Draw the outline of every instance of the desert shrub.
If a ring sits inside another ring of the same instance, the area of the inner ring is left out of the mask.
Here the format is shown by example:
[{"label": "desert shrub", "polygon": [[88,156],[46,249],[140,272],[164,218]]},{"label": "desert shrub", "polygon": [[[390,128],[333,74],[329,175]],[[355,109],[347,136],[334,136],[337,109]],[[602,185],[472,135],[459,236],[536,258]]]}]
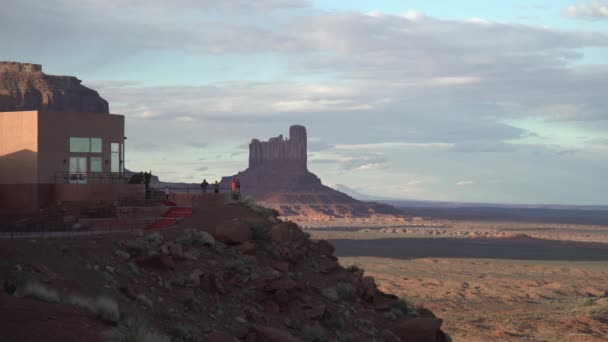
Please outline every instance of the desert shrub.
[{"label": "desert shrub", "polygon": [[354,337],[351,334],[347,333],[338,333],[338,341],[341,342],[352,342],[354,341]]},{"label": "desert shrub", "polygon": [[357,296],[357,292],[356,288],[353,284],[346,282],[340,281],[336,286],[336,291],[340,299],[349,301],[353,301],[355,300]]},{"label": "desert shrub", "polygon": [[144,237],[143,239],[147,242],[154,245],[161,245],[164,240],[164,236],[157,232],[153,233],[152,233],[145,236]]},{"label": "desert shrub", "polygon": [[141,318],[134,319],[127,319],[119,326],[104,333],[105,340],[108,342],[170,342],[170,339],[166,336],[158,333],[154,330]]},{"label": "desert shrub", "polygon": [[176,239],[177,242],[185,246],[193,246],[197,247],[206,245],[211,246],[215,244],[215,239],[209,233],[194,229],[187,229],[179,236]]},{"label": "desert shrub", "polygon": [[412,305],[406,301],[408,300],[401,298],[400,299],[392,303],[391,302],[391,307],[403,313],[403,314],[407,314],[409,312],[413,309],[413,305]]},{"label": "desert shrub", "polygon": [[24,296],[48,302],[54,302],[56,303],[60,301],[60,297],[57,291],[50,289],[43,285],[37,282],[30,282],[25,285],[23,292]]},{"label": "desert shrub", "polygon": [[251,264],[246,262],[243,258],[237,257],[236,258],[225,263],[225,267],[230,270],[241,274],[248,274],[253,270],[254,266],[254,265]]},{"label": "desert shrub", "polygon": [[258,205],[252,197],[248,196],[244,201],[245,205],[256,214],[260,216],[266,218],[275,216],[274,215],[274,213],[272,209],[266,208],[262,206]]},{"label": "desert shrub", "polygon": [[360,270],[360,269],[361,268],[356,265],[351,265],[346,268],[347,271],[353,273]]},{"label": "desert shrub", "polygon": [[195,341],[199,341],[200,339],[201,333],[200,329],[195,326],[188,324],[183,323],[179,323],[171,328],[170,334],[173,338],[173,341],[182,341],[186,342]]},{"label": "desert shrub", "polygon": [[153,304],[152,300],[148,298],[145,294],[141,293],[136,296],[136,300],[147,307],[150,308],[154,305]]},{"label": "desert shrub", "polygon": [[100,319],[108,322],[117,323],[120,319],[120,312],[119,307],[116,301],[109,297],[105,296],[101,296],[95,300],[93,308],[93,312],[96,317]]},{"label": "desert shrub", "polygon": [[5,292],[12,296],[16,291],[17,287],[16,286],[13,282],[5,280],[3,283],[3,288]]},{"label": "desert shrub", "polygon": [[225,245],[218,243],[217,243],[211,247],[214,252],[219,255],[220,255],[224,254],[226,249]]},{"label": "desert shrub", "polygon": [[253,240],[265,240],[268,236],[268,231],[266,228],[264,219],[257,217],[248,217],[241,220],[248,225],[251,231]]},{"label": "desert shrub", "polygon": [[336,316],[333,316],[326,318],[323,322],[324,325],[331,330],[340,330],[344,329],[345,325],[345,323],[342,317]]},{"label": "desert shrub", "polygon": [[310,326],[305,326],[302,331],[302,336],[304,341],[307,342],[322,342],[326,341],[326,333],[325,329],[321,326],[317,324],[316,325]]},{"label": "desert shrub", "polygon": [[594,299],[590,298],[585,298],[580,300],[580,306],[586,307],[594,305],[595,303]]},{"label": "desert shrub", "polygon": [[591,309],[589,310],[588,315],[591,318],[597,321],[604,323],[608,323],[608,304],[603,304],[605,305],[596,305]]},{"label": "desert shrub", "polygon": [[78,295],[71,295],[66,298],[65,298],[64,302],[67,304],[76,306],[84,309],[91,313],[94,313],[94,308],[95,304],[93,300],[87,297],[82,296]]},{"label": "desert shrub", "polygon": [[395,308],[391,308],[391,309],[383,314],[384,318],[388,320],[397,320],[401,318],[405,315],[405,312],[403,312],[399,309]]}]

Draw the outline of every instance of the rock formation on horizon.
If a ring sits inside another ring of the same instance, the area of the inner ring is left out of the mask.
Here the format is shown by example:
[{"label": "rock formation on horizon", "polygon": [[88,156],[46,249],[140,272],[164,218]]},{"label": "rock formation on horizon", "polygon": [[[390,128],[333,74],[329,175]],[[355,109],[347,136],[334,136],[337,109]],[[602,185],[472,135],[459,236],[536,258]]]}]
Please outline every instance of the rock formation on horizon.
[{"label": "rock formation on horizon", "polygon": [[314,174],[308,171],[307,164],[307,132],[304,126],[295,125],[290,127],[290,135],[288,139],[284,139],[282,135],[263,141],[254,138],[249,145],[249,167],[235,176],[223,177],[221,184],[222,188],[229,188],[232,178],[240,178],[242,195],[251,196],[267,205],[276,209],[284,215],[330,217],[346,217],[367,216],[379,214],[403,215],[398,209],[386,205],[358,201],[343,193],[322,184],[321,180]]},{"label": "rock formation on horizon", "polygon": [[70,76],[54,76],[43,74],[41,65],[36,64],[12,62],[0,62],[0,111],[46,110],[51,111],[109,113],[109,103],[101,97],[98,92],[82,85],[80,79]]}]

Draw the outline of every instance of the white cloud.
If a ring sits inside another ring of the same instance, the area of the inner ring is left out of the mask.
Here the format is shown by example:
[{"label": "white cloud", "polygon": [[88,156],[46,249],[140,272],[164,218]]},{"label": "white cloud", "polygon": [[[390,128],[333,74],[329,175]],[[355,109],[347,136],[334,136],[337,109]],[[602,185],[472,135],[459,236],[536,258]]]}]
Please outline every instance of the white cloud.
[{"label": "white cloud", "polygon": [[456,183],[456,185],[461,186],[466,186],[474,184],[474,182],[470,180],[461,180]]},{"label": "white cloud", "polygon": [[408,19],[409,21],[416,22],[423,20],[426,18],[425,14],[421,12],[413,10],[409,10],[409,11],[404,12],[400,15],[404,18]]},{"label": "white cloud", "polygon": [[589,20],[597,20],[608,19],[608,1],[602,0],[592,0],[592,1],[575,5],[570,5],[563,9],[562,14],[565,17],[576,19]]},{"label": "white cloud", "polygon": [[359,166],[355,169],[360,170],[364,170],[362,171],[378,169],[382,167],[382,165],[378,163],[370,163]]}]

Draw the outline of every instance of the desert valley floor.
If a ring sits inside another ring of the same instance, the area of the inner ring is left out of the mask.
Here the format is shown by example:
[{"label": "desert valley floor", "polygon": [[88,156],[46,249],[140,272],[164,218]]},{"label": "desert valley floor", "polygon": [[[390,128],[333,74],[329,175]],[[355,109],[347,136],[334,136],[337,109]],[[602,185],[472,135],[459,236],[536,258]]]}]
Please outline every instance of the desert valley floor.
[{"label": "desert valley floor", "polygon": [[316,238],[328,239],[334,244],[341,263],[346,266],[355,265],[365,269],[366,274],[373,275],[382,290],[399,295],[415,304],[427,307],[445,320],[444,329],[457,341],[605,341],[608,337],[608,227],[601,226],[516,222],[445,221],[406,227],[397,222],[300,222]]}]

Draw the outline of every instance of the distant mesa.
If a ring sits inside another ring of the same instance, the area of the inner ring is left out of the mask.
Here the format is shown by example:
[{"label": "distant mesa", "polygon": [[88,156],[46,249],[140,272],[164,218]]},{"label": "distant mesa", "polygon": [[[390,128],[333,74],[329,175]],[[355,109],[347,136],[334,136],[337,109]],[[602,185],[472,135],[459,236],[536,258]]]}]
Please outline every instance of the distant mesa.
[{"label": "distant mesa", "polygon": [[223,178],[221,183],[222,187],[230,187],[230,183],[233,178],[240,179],[243,194],[252,197],[268,206],[273,207],[286,216],[314,216],[322,219],[330,217],[367,217],[377,215],[402,215],[402,211],[387,205],[358,201],[347,195],[322,184],[321,180],[314,174],[308,171],[307,164],[307,132],[304,126],[295,125],[290,127],[289,138],[285,139],[281,134],[264,142],[254,138],[249,145],[249,168],[233,176]]},{"label": "distant mesa", "polygon": [[109,103],[95,91],[82,85],[78,78],[70,76],[53,76],[44,74],[41,65],[37,64],[10,62],[0,62],[0,112],[9,111],[44,110],[50,111],[75,112],[109,113]]}]

